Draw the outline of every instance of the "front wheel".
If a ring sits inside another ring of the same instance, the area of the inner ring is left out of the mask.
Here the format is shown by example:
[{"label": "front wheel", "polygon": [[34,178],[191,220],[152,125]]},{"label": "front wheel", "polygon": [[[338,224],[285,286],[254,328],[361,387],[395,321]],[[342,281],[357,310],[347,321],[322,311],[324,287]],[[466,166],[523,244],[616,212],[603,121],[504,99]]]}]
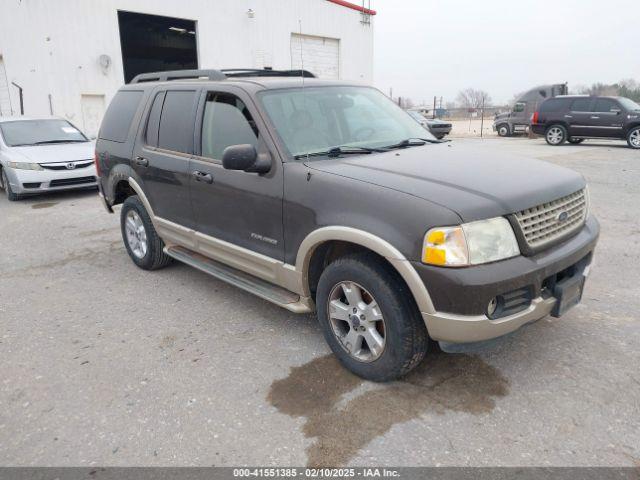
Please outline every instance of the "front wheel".
[{"label": "front wheel", "polygon": [[137,266],[146,270],[155,270],[164,267],[171,261],[171,258],[163,252],[164,243],[157,233],[147,212],[138,196],[134,195],[127,198],[123,204],[121,212],[121,228],[123,240],[127,251],[130,257]]},{"label": "front wheel", "polygon": [[500,137],[508,137],[510,134],[510,130],[508,125],[506,124],[502,124],[497,127],[497,132]]},{"label": "front wheel", "polygon": [[1,171],[1,183],[4,190],[6,196],[9,201],[16,201],[20,199],[20,196],[12,191],[11,186],[3,168]]},{"label": "front wheel", "polygon": [[420,363],[426,354],[428,346],[428,337],[425,325],[409,291],[395,271],[372,254],[363,253],[343,257],[331,263],[323,272],[319,281],[316,298],[318,319],[328,344],[343,366],[362,378],[378,382],[394,380],[406,374]]},{"label": "front wheel", "polygon": [[546,142],[550,145],[554,146],[558,146],[562,144],[566,141],[568,136],[566,128],[564,126],[556,124],[557,125],[552,125],[546,130],[545,137]]},{"label": "front wheel", "polygon": [[628,134],[627,139],[628,145],[632,148],[636,149],[640,149],[640,126],[637,126],[630,130]]}]

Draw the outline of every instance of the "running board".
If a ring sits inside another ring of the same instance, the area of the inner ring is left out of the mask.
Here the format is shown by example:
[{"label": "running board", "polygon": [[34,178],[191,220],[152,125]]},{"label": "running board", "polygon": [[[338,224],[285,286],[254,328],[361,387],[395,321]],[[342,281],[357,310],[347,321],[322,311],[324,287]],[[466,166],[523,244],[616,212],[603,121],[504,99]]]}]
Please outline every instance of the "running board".
[{"label": "running board", "polygon": [[164,247],[164,252],[169,256],[177,260],[230,284],[295,313],[307,313],[312,311],[312,304],[309,298],[302,297],[292,292],[234,268],[213,260],[186,248],[178,246]]}]

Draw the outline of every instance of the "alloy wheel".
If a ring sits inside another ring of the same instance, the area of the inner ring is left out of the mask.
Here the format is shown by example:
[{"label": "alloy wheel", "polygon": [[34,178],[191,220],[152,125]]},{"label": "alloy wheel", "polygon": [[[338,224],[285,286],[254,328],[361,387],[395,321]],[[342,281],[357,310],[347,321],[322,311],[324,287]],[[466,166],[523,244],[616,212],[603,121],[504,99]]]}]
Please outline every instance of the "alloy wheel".
[{"label": "alloy wheel", "polygon": [[375,298],[362,286],[354,282],[346,281],[339,283],[332,288],[329,296],[327,309],[330,323],[333,332],[343,349],[354,359],[363,362],[371,362],[379,358],[383,353],[386,342],[386,329],[382,312]]},{"label": "alloy wheel", "polygon": [[630,134],[629,139],[629,140],[631,144],[634,148],[640,148],[640,129],[636,129]]},{"label": "alloy wheel", "polygon": [[551,144],[556,145],[560,144],[563,141],[564,137],[564,133],[562,129],[558,127],[553,127],[548,130],[547,134],[547,139]]},{"label": "alloy wheel", "polygon": [[140,259],[144,258],[148,250],[148,245],[147,234],[144,225],[140,216],[136,211],[131,210],[126,214],[125,227],[127,242],[131,251],[136,257]]}]

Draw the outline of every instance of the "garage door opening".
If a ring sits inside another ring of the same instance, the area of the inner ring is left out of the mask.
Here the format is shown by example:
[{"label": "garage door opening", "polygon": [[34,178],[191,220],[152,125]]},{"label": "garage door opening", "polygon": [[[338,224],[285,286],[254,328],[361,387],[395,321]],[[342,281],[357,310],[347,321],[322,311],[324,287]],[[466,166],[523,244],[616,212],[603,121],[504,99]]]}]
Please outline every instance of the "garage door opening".
[{"label": "garage door opening", "polygon": [[118,11],[118,17],[122,56],[123,60],[125,83],[129,83],[137,74],[150,72],[198,68],[196,36],[196,21],[130,12]]}]

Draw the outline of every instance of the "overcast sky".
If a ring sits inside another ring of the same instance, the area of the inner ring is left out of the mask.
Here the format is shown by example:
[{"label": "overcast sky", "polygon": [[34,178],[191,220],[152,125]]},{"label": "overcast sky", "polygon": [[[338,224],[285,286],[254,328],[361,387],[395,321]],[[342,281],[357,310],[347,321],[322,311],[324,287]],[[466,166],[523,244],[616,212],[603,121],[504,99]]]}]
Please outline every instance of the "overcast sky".
[{"label": "overcast sky", "polygon": [[443,104],[455,99],[458,91],[467,87],[481,88],[487,91],[496,103],[509,101],[515,94],[541,84],[569,82],[569,88],[599,82],[612,83],[625,78],[640,80],[640,0],[514,0],[373,0],[371,6],[379,12],[375,18],[374,73],[375,85],[387,93],[392,86],[394,96],[408,96],[416,103],[432,104],[434,95],[443,96]]}]

